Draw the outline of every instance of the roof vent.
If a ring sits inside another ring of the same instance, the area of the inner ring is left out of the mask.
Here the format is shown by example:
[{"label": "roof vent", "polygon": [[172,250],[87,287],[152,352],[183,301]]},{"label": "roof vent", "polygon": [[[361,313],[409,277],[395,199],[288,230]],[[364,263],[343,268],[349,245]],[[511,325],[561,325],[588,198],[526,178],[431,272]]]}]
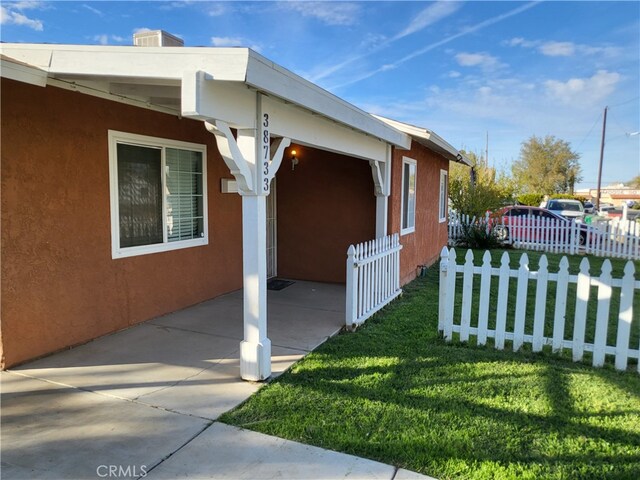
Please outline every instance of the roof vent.
[{"label": "roof vent", "polygon": [[148,47],[162,47],[166,46],[173,47],[180,47],[184,46],[184,41],[181,39],[169,33],[162,30],[155,30],[151,31],[144,31],[137,33],[135,33],[133,37],[135,46]]}]

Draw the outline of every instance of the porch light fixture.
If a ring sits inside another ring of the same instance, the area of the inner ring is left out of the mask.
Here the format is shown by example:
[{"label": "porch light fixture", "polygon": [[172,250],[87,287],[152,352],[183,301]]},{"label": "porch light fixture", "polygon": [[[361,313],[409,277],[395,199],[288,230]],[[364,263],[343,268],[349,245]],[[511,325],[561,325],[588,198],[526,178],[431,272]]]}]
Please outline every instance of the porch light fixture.
[{"label": "porch light fixture", "polygon": [[292,171],[296,170],[295,169],[295,166],[298,165],[299,161],[299,159],[295,156],[297,155],[297,151],[295,150],[291,150],[291,155]]}]

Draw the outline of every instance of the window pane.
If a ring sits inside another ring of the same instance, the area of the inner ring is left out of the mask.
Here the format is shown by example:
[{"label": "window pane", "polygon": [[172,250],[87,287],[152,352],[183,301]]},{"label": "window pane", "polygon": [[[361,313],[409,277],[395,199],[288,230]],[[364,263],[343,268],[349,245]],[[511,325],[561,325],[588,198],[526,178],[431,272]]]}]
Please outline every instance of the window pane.
[{"label": "window pane", "polygon": [[201,152],[190,151],[171,148],[166,148],[166,161],[167,167],[166,171],[167,227],[168,241],[187,240],[204,236],[203,183],[203,175],[202,156]]},{"label": "window pane", "polygon": [[403,229],[415,227],[416,189],[416,164],[405,163],[403,166],[403,201],[402,224]]},{"label": "window pane", "polygon": [[161,149],[122,144],[117,144],[117,150],[120,235],[120,247],[127,247],[163,243],[161,167]]}]

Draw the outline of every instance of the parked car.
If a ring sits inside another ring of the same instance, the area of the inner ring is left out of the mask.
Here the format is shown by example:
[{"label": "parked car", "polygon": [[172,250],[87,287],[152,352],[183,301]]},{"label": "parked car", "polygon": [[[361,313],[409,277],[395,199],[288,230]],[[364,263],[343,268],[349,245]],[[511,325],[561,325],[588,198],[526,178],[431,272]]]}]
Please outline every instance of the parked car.
[{"label": "parked car", "polygon": [[[498,239],[503,242],[523,241],[564,240],[569,239],[570,229],[574,223],[574,219],[570,219],[555,212],[543,208],[527,206],[509,206],[499,211],[494,219],[494,231]],[[579,230],[579,243],[582,247],[586,244],[588,231],[596,232],[593,228],[583,223],[577,223]],[[546,221],[558,228],[553,228],[546,232],[541,225]]]},{"label": "parked car", "polygon": [[583,205],[580,201],[571,199],[551,199],[547,204],[546,209],[565,217],[575,219],[582,219],[585,213]]},{"label": "parked car", "polygon": [[583,206],[584,206],[584,212],[588,214],[594,214],[595,212],[595,206],[592,202],[588,201],[586,201]]}]

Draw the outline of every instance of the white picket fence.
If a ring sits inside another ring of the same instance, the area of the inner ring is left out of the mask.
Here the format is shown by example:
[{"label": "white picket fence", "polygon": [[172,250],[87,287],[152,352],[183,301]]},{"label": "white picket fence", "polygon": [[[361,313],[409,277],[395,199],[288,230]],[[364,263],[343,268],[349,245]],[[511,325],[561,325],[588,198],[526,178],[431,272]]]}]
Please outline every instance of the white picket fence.
[{"label": "white picket fence", "polygon": [[[491,255],[488,250],[484,253],[482,266],[475,266],[472,250],[467,251],[464,264],[457,265],[455,249],[444,247],[441,253],[438,330],[444,334],[444,339],[451,342],[454,332],[459,333],[460,342],[468,341],[471,335],[476,336],[478,345],[485,345],[488,338],[494,338],[495,349],[504,350],[506,340],[512,341],[514,351],[519,350],[525,342],[532,345],[533,352],[540,352],[544,345],[551,345],[553,353],[570,348],[574,361],[581,361],[585,352],[592,352],[592,365],[598,367],[603,366],[606,354],[615,356],[615,369],[626,370],[629,358],[640,359],[640,347],[637,343],[630,347],[634,296],[640,288],[640,281],[634,280],[635,268],[633,262],[627,261],[623,278],[612,278],[612,263],[606,258],[602,264],[600,276],[591,276],[589,272],[589,260],[583,257],[578,275],[569,274],[567,257],[562,257],[558,272],[548,272],[548,261],[545,255],[540,256],[538,271],[530,271],[527,253],[521,255],[518,270],[510,270],[510,257],[505,251],[501,258],[501,265],[498,269],[491,266]],[[587,311],[592,286],[597,288],[597,307],[594,330],[593,343],[586,343]],[[614,288],[619,295],[619,310],[616,316],[616,340],[614,345],[607,344],[607,333],[610,328],[610,307]],[[545,336],[545,324],[547,313],[548,287],[551,282],[556,283],[553,313],[553,327],[551,336]],[[535,304],[533,318],[527,317],[527,296],[530,283],[535,283]],[[462,273],[462,301],[458,319],[454,314],[456,310],[456,278],[458,273]],[[576,284],[575,312],[567,312],[569,284]],[[571,338],[565,338],[565,324],[569,314],[573,316],[573,332]],[[509,305],[510,278],[516,278],[515,304]],[[490,292],[492,277],[497,277],[498,288],[497,295],[492,299]],[[513,331],[507,331],[507,311],[514,312]],[[489,311],[495,314],[495,328],[489,328]],[[478,316],[472,320],[472,305],[478,305]],[[637,369],[640,374],[640,360]]]},{"label": "white picket fence", "polygon": [[346,298],[346,327],[353,329],[402,293],[400,286],[400,251],[401,247],[398,233],[355,245],[350,246],[347,253]]},{"label": "white picket fence", "polygon": [[538,217],[490,217],[488,213],[485,217],[478,218],[465,215],[452,215],[449,219],[449,244],[454,245],[463,237],[464,229],[469,225],[477,225],[488,230],[493,230],[503,242],[516,248],[561,253],[575,254],[579,252],[605,257],[632,259],[640,259],[640,223],[634,221],[616,220],[601,222],[592,225]]}]

